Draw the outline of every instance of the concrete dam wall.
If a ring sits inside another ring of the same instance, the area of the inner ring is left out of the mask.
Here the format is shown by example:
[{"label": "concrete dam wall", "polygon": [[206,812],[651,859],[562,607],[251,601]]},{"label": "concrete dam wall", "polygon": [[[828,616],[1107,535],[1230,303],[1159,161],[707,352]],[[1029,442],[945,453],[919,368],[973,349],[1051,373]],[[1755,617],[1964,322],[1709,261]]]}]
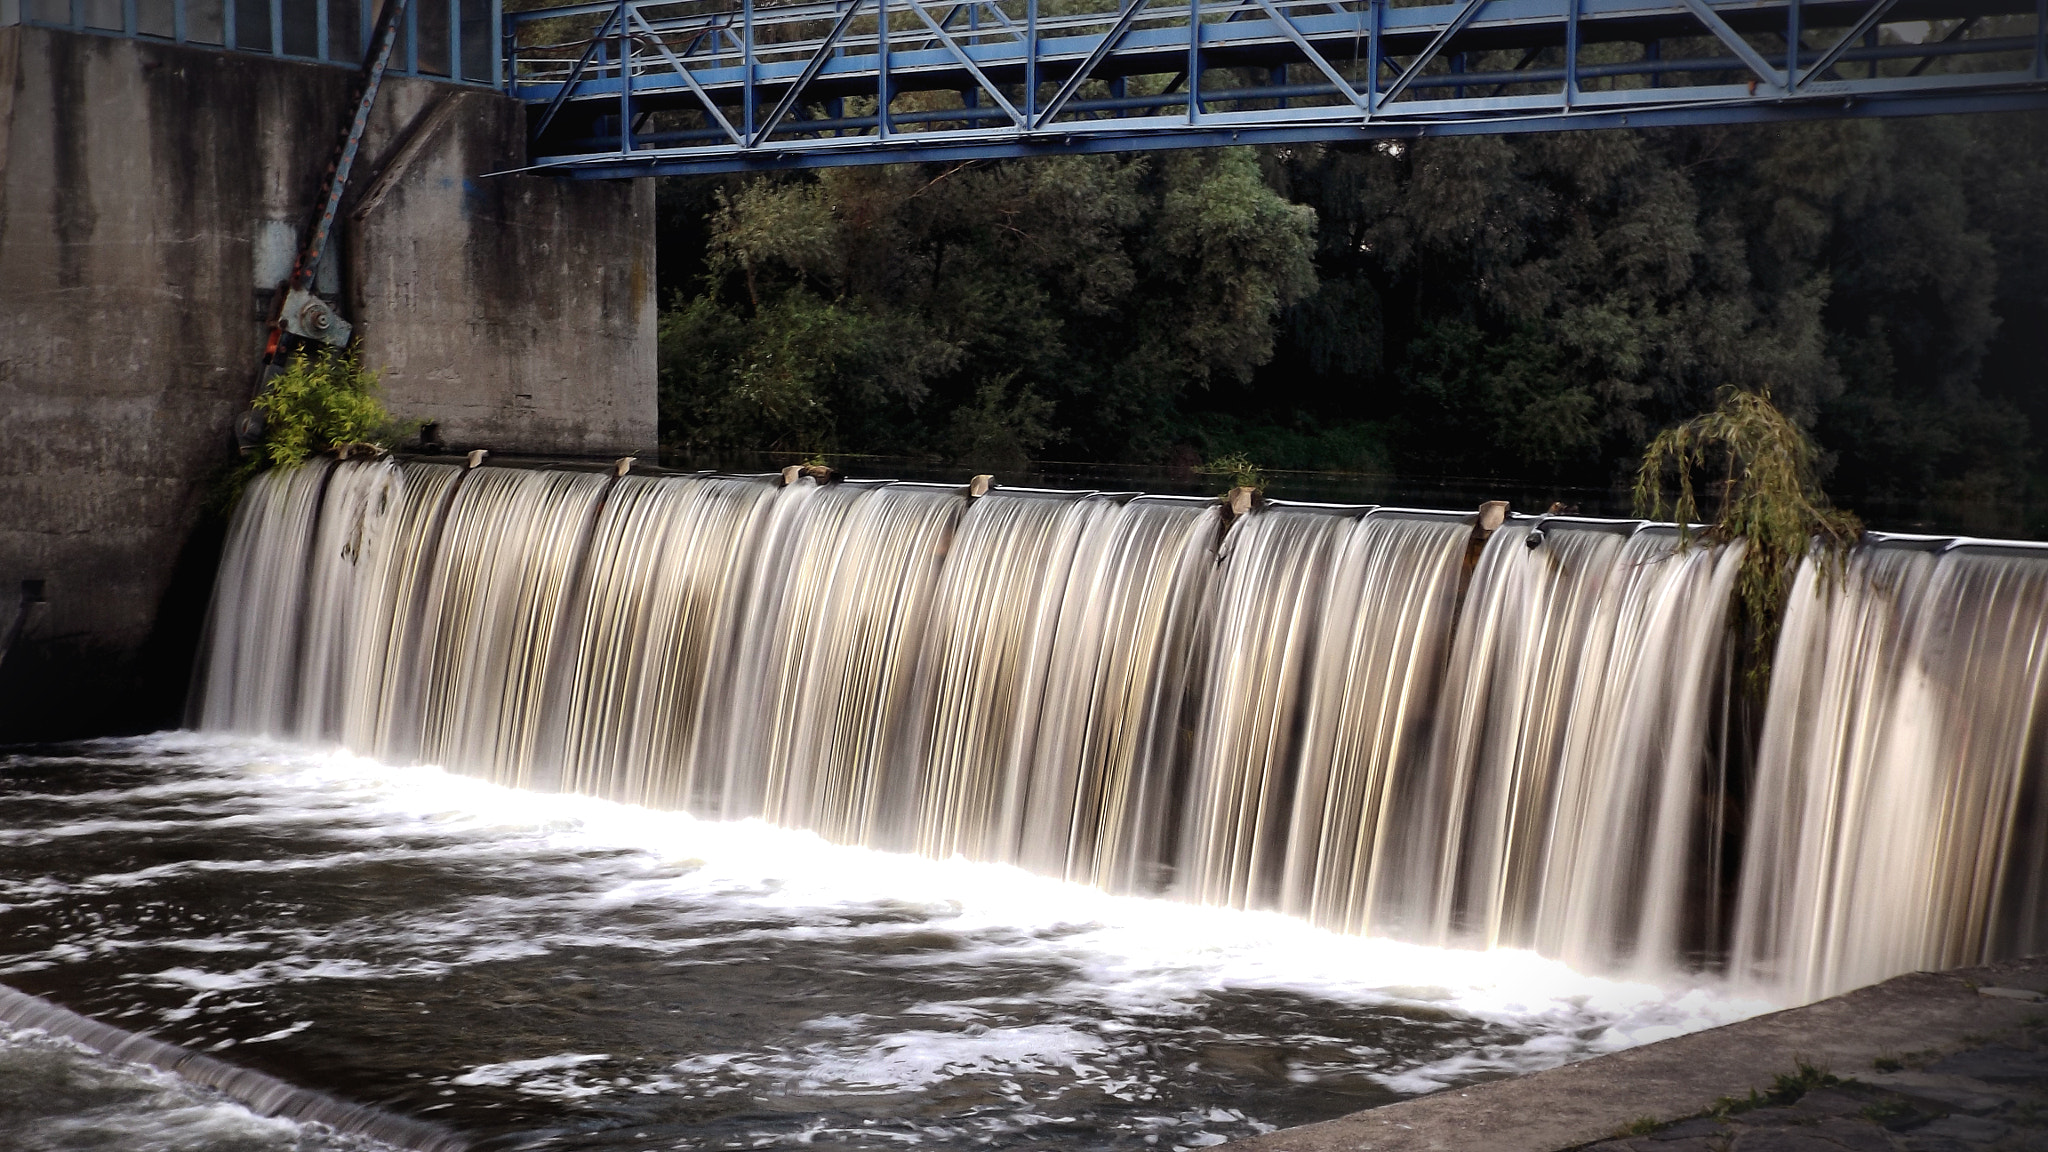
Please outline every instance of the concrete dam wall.
[{"label": "concrete dam wall", "polygon": [[[46,29],[0,26],[0,650],[0,741],[147,729],[177,721],[222,528],[207,500],[219,474],[232,464],[231,423],[253,396],[272,292],[287,274],[352,106],[355,74],[342,68]],[[605,455],[648,449],[655,443],[653,194],[650,182],[572,183],[545,177],[487,175],[521,166],[525,111],[493,91],[391,76],[378,97],[320,289],[339,296],[395,416],[435,422],[451,448]]]}]

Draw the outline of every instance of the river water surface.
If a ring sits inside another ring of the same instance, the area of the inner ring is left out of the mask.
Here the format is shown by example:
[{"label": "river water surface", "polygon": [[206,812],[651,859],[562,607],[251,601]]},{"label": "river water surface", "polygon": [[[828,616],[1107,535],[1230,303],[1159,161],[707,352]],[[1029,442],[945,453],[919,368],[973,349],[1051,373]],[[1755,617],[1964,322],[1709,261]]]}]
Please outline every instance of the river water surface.
[{"label": "river water surface", "polygon": [[[720,823],[596,800],[520,792],[424,767],[395,768],[336,752],[256,740],[176,733],[0,754],[0,981],[100,1019],[355,1102],[439,1123],[490,1149],[965,1148],[1196,1148],[1460,1084],[1513,1075],[1739,1018],[1773,1007],[1693,979],[1661,983],[1594,978],[1523,951],[1470,952],[1335,935],[1286,917],[1111,895],[1001,866],[877,853],[754,822]],[[36,1149],[342,1149],[374,1146],[312,1126],[264,1118],[158,1072],[116,1064],[32,1031],[0,1029],[0,1143]]]}]

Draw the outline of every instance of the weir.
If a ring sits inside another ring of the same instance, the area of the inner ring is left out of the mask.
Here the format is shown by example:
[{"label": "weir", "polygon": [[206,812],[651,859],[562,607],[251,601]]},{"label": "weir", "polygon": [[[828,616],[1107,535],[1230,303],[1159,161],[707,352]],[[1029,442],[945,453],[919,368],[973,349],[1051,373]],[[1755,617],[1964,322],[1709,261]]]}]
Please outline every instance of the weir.
[{"label": "weir", "polygon": [[238,509],[220,574],[192,718],[199,727],[335,743],[384,760],[432,762],[502,783],[809,829],[839,843],[1003,863],[1116,891],[1284,911],[1328,928],[1436,943],[1527,948],[1597,970],[1649,973],[1724,965],[1738,979],[1813,998],[1907,970],[1954,966],[2048,947],[2039,709],[2048,618],[2048,563],[2026,546],[1872,536],[1838,583],[1801,569],[1750,765],[1727,613],[1737,549],[1683,548],[1669,525],[1548,517],[1507,521],[1464,574],[1472,514],[1271,503],[1227,522],[1215,500],[871,482],[325,461],[258,477]]}]

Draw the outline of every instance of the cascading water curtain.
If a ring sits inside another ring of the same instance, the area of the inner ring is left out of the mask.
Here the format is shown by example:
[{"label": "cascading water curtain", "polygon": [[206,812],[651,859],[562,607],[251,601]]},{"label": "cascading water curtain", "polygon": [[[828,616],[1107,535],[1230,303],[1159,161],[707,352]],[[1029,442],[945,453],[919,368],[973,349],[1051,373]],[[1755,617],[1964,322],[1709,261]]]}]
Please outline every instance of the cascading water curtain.
[{"label": "cascading water curtain", "polygon": [[[2037,708],[2048,624],[2048,564],[2026,551],[1891,545],[1862,550],[1839,588],[1803,570],[1783,634],[1755,779],[1728,779],[1733,653],[1728,614],[1740,548],[1683,548],[1669,526],[1559,518],[1515,521],[1493,533],[1472,565],[1470,514],[1273,504],[1228,521],[1215,500],[905,484],[708,476],[615,476],[586,471],[322,461],[257,477],[237,512],[219,579],[193,713],[200,726],[335,743],[388,760],[434,762],[503,783],[804,827],[843,843],[1003,862],[1111,890],[1285,911],[1337,930],[1536,951],[1600,969],[1654,971],[1729,955],[1738,970],[1814,995],[1904,970],[2048,945]],[[1723,851],[1746,839],[1732,947],[1724,940]],[[1748,795],[1747,830],[1722,826],[1731,801]]]},{"label": "cascading water curtain", "polygon": [[1412,935],[1491,946],[1527,947],[1597,967],[1664,968],[1709,930],[1692,877],[1715,864],[1724,760],[1714,729],[1727,671],[1726,612],[1740,553],[1735,548],[1676,550],[1676,535],[1659,527],[1551,522],[1543,531],[1513,523],[1494,533],[1469,589],[1428,762],[1402,808],[1409,835],[1383,884],[1388,918]]},{"label": "cascading water curtain", "polygon": [[1390,826],[1400,826],[1387,798],[1418,765],[1452,622],[1459,572],[1472,528],[1460,520],[1392,515],[1359,518],[1283,508],[1244,518],[1231,528],[1208,639],[1206,677],[1189,774],[1187,840],[1180,854],[1183,890],[1204,901],[1282,909],[1332,927],[1361,932],[1373,928],[1371,893]]},{"label": "cascading water curtain", "polygon": [[1906,971],[1947,967],[2048,949],[2048,826],[2044,826],[2044,673],[2048,673],[2048,554],[2032,549],[1895,542],[1859,550],[1838,582],[1811,561],[1799,571],[1779,644],[1762,739],[1734,948],[1737,971],[1810,998],[1824,996]]}]

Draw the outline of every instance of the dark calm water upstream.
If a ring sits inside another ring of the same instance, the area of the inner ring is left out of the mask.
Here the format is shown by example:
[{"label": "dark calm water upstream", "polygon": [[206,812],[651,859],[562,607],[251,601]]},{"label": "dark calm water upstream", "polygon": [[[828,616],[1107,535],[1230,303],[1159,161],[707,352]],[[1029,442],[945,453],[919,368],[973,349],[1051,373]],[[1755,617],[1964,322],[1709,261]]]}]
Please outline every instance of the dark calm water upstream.
[{"label": "dark calm water upstream", "polygon": [[[0,981],[86,1014],[343,1098],[442,1123],[486,1148],[713,1149],[802,1145],[859,1148],[1198,1148],[1451,1085],[1519,1073],[1750,1014],[1768,1006],[1714,990],[1593,979],[1524,952],[1459,952],[1333,935],[1282,917],[1111,896],[1005,867],[881,854],[751,822],[723,824],[593,800],[520,793],[452,775],[274,743],[180,733],[0,754]],[[29,1032],[0,1028],[0,1146],[36,1149],[339,1149],[371,1146],[312,1126],[259,1118],[220,1097]]]}]

